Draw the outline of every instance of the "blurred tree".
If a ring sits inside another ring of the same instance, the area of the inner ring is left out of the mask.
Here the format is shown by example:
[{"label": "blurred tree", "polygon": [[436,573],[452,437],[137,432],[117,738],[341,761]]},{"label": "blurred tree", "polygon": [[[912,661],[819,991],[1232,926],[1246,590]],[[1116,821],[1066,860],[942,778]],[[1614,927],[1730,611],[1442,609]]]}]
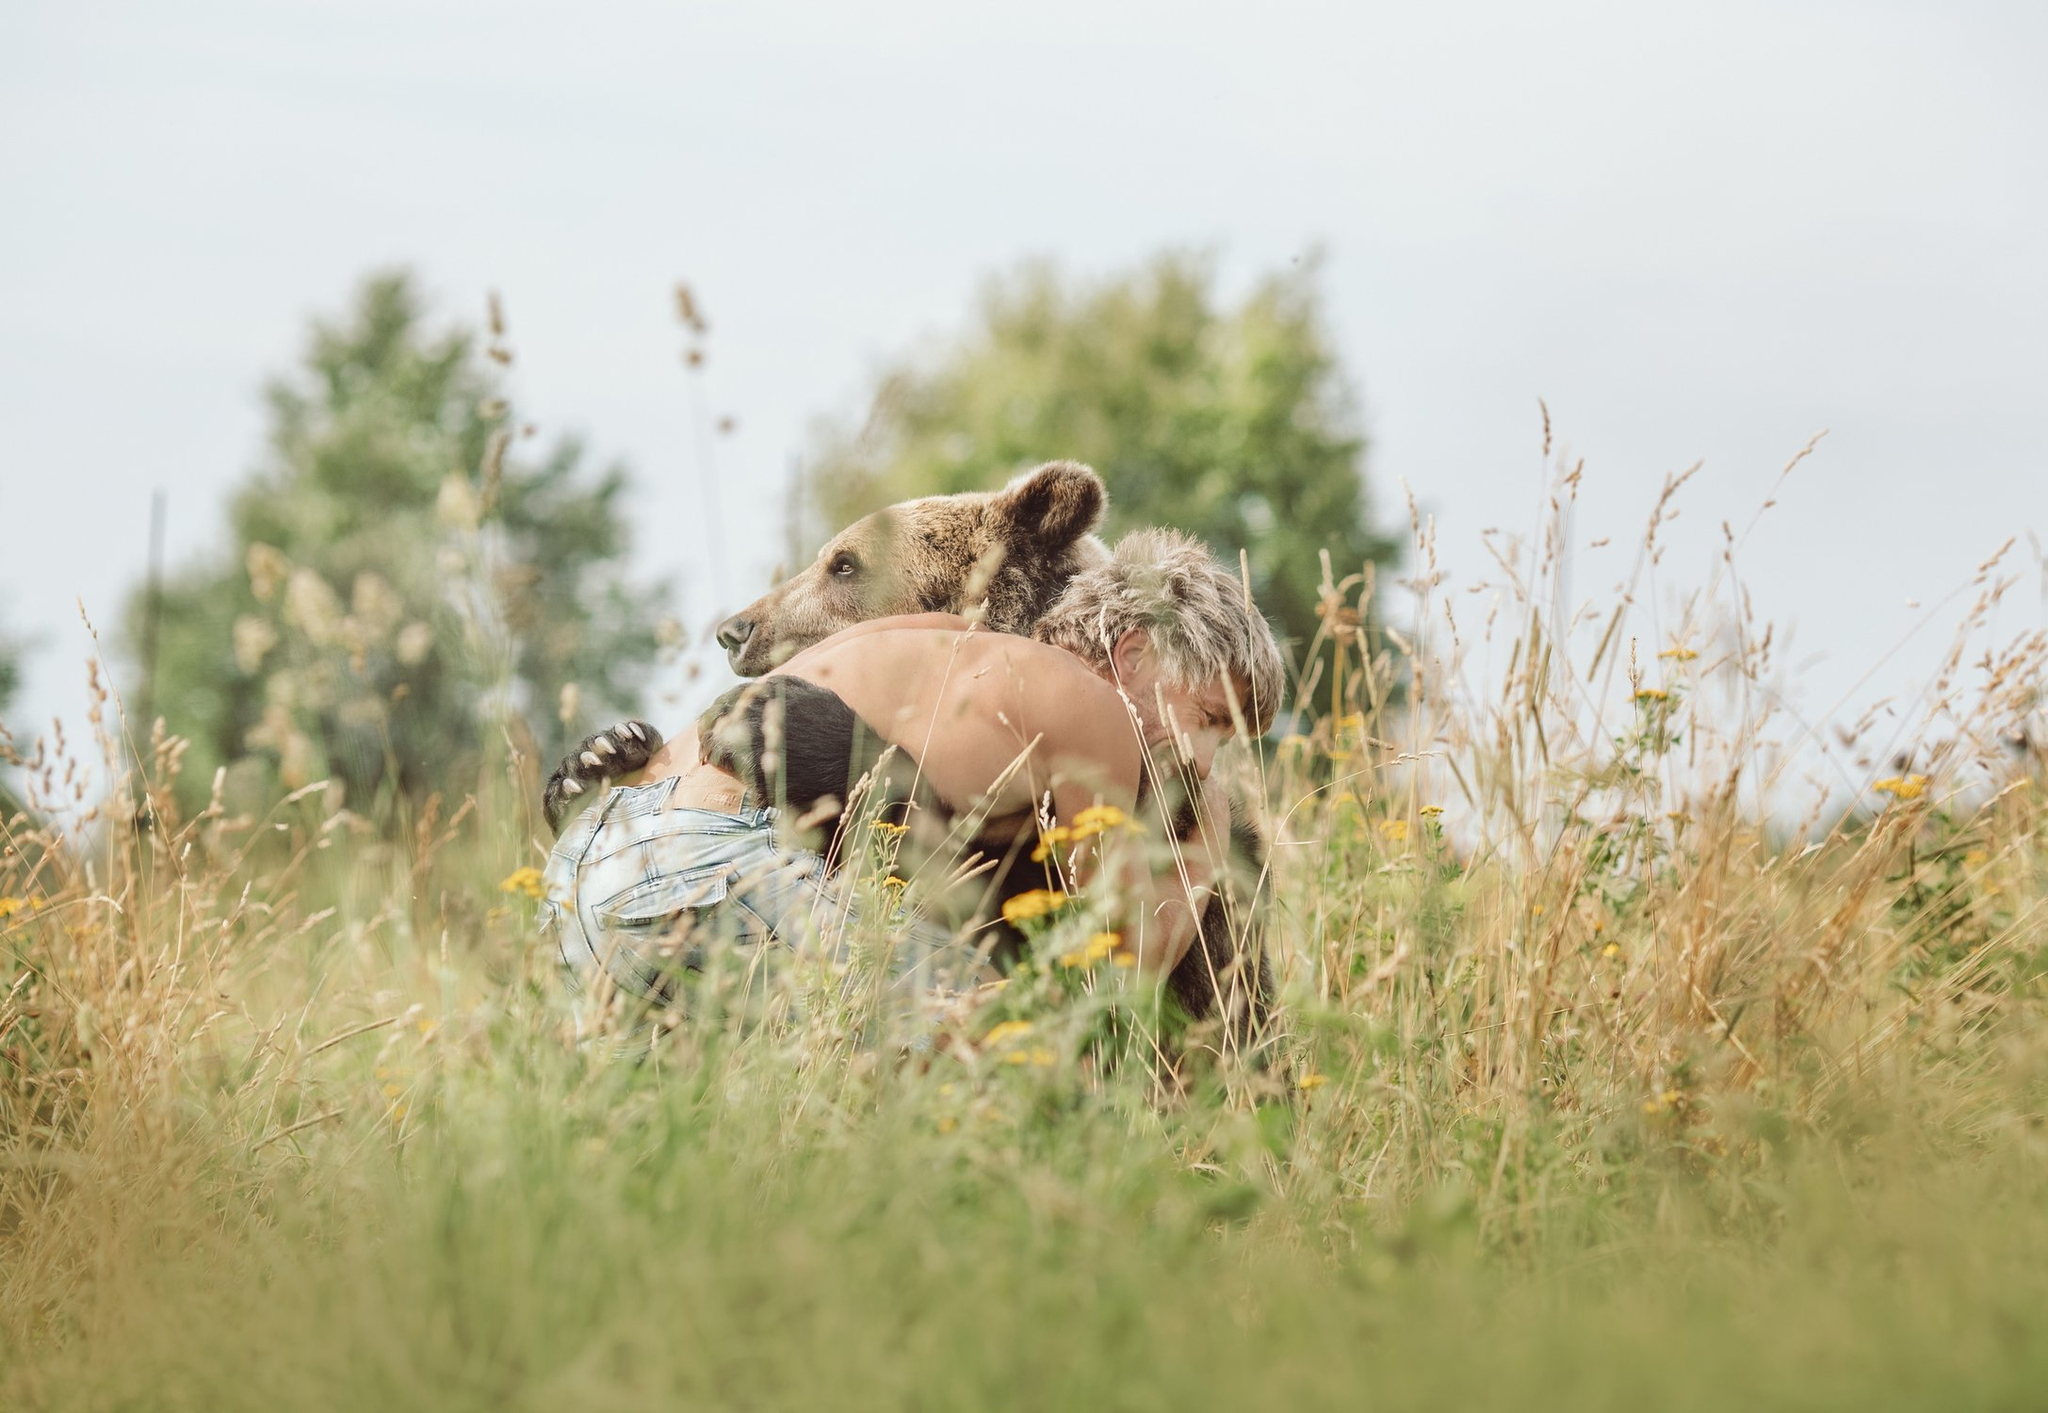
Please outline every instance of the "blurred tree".
[{"label": "blurred tree", "polygon": [[0,720],[3,720],[21,684],[20,662],[21,644],[0,633]]},{"label": "blurred tree", "polygon": [[1319,316],[1313,266],[1267,278],[1235,309],[1218,308],[1211,265],[1203,259],[1168,255],[1124,277],[1077,288],[1040,263],[990,284],[974,331],[930,362],[911,361],[885,374],[864,427],[832,434],[802,483],[798,536],[812,548],[852,519],[899,498],[993,487],[1018,469],[1055,457],[1088,461],[1104,475],[1111,496],[1106,536],[1145,524],[1172,525],[1200,535],[1225,559],[1247,550],[1255,598],[1299,651],[1316,633],[1321,550],[1328,550],[1337,579],[1393,557],[1395,542],[1371,530],[1361,472],[1365,450],[1352,397]]},{"label": "blurred tree", "polygon": [[[614,466],[595,478],[580,475],[581,447],[566,440],[530,463],[510,453],[518,426],[484,357],[510,361],[496,341],[482,351],[467,331],[427,331],[416,291],[403,273],[369,278],[345,321],[315,324],[301,371],[267,389],[272,424],[267,461],[231,499],[232,554],[166,578],[151,700],[172,731],[191,740],[180,788],[188,803],[205,798],[216,766],[231,765],[246,800],[274,782],[289,787],[325,777],[343,781],[351,807],[366,812],[379,800],[474,788],[479,754],[522,718],[537,742],[561,742],[563,717],[627,711],[657,654],[657,616],[667,589],[632,585],[625,576],[624,471]],[[124,627],[132,651],[150,611],[146,588],[134,595]],[[572,683],[583,708],[562,701]]]},{"label": "blurred tree", "polygon": [[[0,727],[12,726],[7,715],[21,684],[20,664],[22,644],[0,632]],[[4,775],[15,762],[12,756],[17,748],[8,734],[0,734],[0,822],[19,812],[20,804],[4,783]]]}]

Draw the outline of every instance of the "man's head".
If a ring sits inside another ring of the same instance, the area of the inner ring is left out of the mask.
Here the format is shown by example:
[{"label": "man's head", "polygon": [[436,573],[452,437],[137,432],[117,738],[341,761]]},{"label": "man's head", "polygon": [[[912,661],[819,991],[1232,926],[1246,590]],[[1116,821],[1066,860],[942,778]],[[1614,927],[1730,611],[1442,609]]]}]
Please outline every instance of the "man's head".
[{"label": "man's head", "polygon": [[1078,462],[1048,462],[997,492],[933,496],[906,501],[869,515],[832,538],[808,567],[723,623],[716,634],[737,674],[759,676],[799,650],[845,628],[883,617],[929,611],[966,612],[986,602],[986,626],[1000,632],[1027,633],[1077,572],[1108,557],[1092,532],[1105,510],[1106,493],[1098,474]]},{"label": "man's head", "polygon": [[1128,534],[1103,562],[1078,574],[1033,631],[1039,640],[1071,651],[1123,688],[1137,711],[1149,744],[1171,741],[1183,746],[1199,774],[1206,775],[1218,746],[1233,733],[1237,714],[1252,733],[1264,733],[1277,713],[1284,681],[1283,663],[1269,625],[1252,604],[1242,583],[1193,536],[1152,528]]}]

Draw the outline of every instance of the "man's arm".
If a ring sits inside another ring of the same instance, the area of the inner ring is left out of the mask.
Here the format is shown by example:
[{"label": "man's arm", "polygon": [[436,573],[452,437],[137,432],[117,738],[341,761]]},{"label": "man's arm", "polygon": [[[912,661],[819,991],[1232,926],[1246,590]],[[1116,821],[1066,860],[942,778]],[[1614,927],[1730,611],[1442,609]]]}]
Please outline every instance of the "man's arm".
[{"label": "man's arm", "polygon": [[1160,980],[1173,972],[1199,936],[1201,919],[1225,862],[1228,839],[1228,800],[1216,781],[1204,780],[1192,812],[1192,827],[1182,834],[1155,826],[1171,812],[1163,811],[1141,822],[1141,832],[1121,842],[1122,859],[1116,867],[1117,885],[1124,904],[1124,945],[1147,976]]}]

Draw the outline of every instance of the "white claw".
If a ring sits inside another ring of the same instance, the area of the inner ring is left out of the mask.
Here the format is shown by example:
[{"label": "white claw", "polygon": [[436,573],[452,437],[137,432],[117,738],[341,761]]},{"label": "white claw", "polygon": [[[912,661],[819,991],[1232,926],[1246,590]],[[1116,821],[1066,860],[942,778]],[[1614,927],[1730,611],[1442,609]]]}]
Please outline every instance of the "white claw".
[{"label": "white claw", "polygon": [[584,788],[581,783],[572,778],[565,778],[562,787],[565,793],[571,795],[580,795]]},{"label": "white claw", "polygon": [[642,729],[637,722],[629,721],[623,724],[623,729],[630,734],[637,740],[644,742],[646,738]]},{"label": "white claw", "polygon": [[603,735],[599,735],[593,738],[593,747],[599,755],[608,756],[616,753],[616,747],[609,737]]},{"label": "white claw", "polygon": [[592,751],[586,751],[581,754],[580,759],[583,764],[594,769],[603,769],[603,760]]}]

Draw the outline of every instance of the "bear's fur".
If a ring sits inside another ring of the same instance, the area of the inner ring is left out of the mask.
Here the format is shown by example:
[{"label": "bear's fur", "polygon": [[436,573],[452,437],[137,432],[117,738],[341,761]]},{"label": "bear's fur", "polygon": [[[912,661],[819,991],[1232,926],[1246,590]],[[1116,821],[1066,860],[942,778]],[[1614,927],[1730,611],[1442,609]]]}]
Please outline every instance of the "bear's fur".
[{"label": "bear's fur", "polygon": [[[872,619],[921,612],[982,613],[987,628],[1028,636],[1075,574],[1105,562],[1109,552],[1093,532],[1106,507],[1106,489],[1091,467],[1060,460],[1043,465],[999,491],[923,497],[878,510],[832,538],[811,565],[723,623],[718,634],[736,674],[757,676],[830,634]],[[1169,978],[1169,990],[1195,1020],[1221,1019],[1229,1049],[1251,1048],[1262,1038],[1274,991],[1273,971],[1249,903],[1263,876],[1266,848],[1247,807],[1233,800],[1229,868],[1203,919],[1201,937]],[[585,740],[549,779],[544,801],[550,824],[558,830],[572,798],[641,767],[661,741],[646,723],[624,723]]]},{"label": "bear's fur", "polygon": [[877,510],[831,538],[812,564],[724,622],[717,635],[736,674],[758,677],[801,649],[845,628],[877,618],[930,611],[962,613],[985,603],[983,624],[996,631],[1027,635],[1075,573],[1107,560],[1107,550],[1093,532],[1106,506],[1106,489],[1094,470],[1069,460],[1045,464],[999,491],[922,497]]}]

